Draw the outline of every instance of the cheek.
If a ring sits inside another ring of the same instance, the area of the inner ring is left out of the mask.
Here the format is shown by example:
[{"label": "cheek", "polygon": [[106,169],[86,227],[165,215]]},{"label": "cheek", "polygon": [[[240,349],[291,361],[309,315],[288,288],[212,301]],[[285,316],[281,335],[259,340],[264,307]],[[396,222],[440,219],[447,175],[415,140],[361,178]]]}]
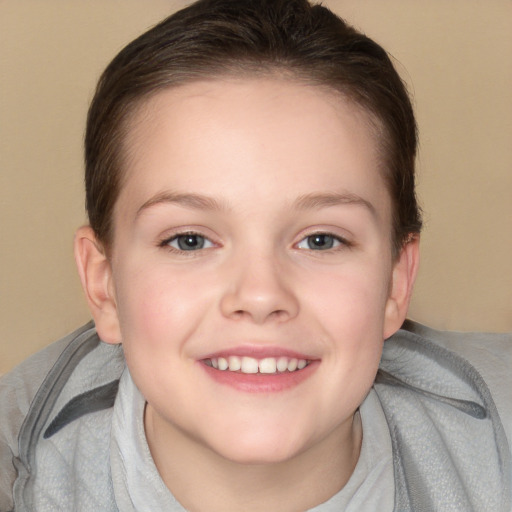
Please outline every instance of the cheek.
[{"label": "cheek", "polygon": [[328,329],[339,332],[348,343],[352,340],[357,341],[365,332],[370,340],[377,332],[379,337],[383,334],[384,315],[388,292],[388,280],[386,270],[376,265],[352,265],[335,272],[326,273],[322,275],[317,273],[314,278],[303,283],[304,288],[301,294],[304,300],[307,300],[307,307],[317,315]]},{"label": "cheek", "polygon": [[121,285],[116,290],[118,312],[125,349],[135,343],[142,348],[149,345],[153,350],[166,347],[170,344],[179,346],[188,336],[191,331],[197,326],[198,320],[203,315],[208,301],[204,299],[203,287],[190,275],[149,264],[144,266],[142,271],[127,266],[117,280]]},{"label": "cheek", "polygon": [[383,344],[383,331],[386,283],[379,281],[375,273],[357,271],[353,266],[349,271],[332,275],[327,279],[317,281],[318,287],[312,287],[307,295],[308,301],[304,306],[304,310],[309,312],[307,317],[308,331],[314,336],[320,335],[323,348],[322,357],[322,393],[314,396],[315,413],[318,417],[325,415],[333,428],[342,422],[357,409],[373,384],[381,356]]},{"label": "cheek", "polygon": [[144,272],[127,274],[129,278],[122,281],[123,285],[119,291],[118,310],[124,354],[133,379],[146,398],[156,403],[166,403],[169,399],[168,395],[169,389],[175,389],[180,383],[174,380],[185,371],[190,371],[191,360],[187,357],[188,343],[196,331],[200,317],[204,316],[203,303],[197,300],[197,289],[187,280],[182,277],[171,276],[166,272],[146,270]]},{"label": "cheek", "polygon": [[368,268],[352,266],[347,272],[341,272],[322,282],[318,282],[319,286],[309,291],[307,308],[311,315],[308,323],[313,323],[322,336],[322,342],[332,364],[332,373],[342,379],[341,383],[333,378],[333,387],[342,385],[349,395],[360,396],[365,394],[373,381],[381,356],[384,337],[384,321],[388,286],[385,272],[372,271]]}]

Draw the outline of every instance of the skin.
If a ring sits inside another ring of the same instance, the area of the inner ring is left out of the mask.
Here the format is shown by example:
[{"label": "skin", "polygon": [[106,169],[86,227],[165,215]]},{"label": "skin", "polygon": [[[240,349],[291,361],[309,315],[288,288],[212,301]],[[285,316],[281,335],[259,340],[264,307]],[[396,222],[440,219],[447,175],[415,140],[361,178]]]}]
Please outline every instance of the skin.
[{"label": "skin", "polygon": [[[414,238],[394,261],[391,255],[391,203],[379,170],[377,145],[368,116],[353,104],[320,88],[278,79],[224,79],[190,84],[156,94],[138,111],[126,141],[128,167],[114,216],[115,233],[109,259],[89,227],[80,228],[74,241],[78,267],[99,334],[108,343],[123,343],[130,374],[146,399],[145,426],[149,447],[161,476],[176,498],[189,510],[305,510],[328,499],[346,484],[358,459],[363,434],[357,410],[373,383],[384,341],[400,327],[406,313],[418,262],[418,239]],[[278,391],[248,392],[217,382],[205,369],[204,360],[218,352],[265,350],[305,353],[315,364],[301,383]],[[180,251],[177,236],[192,232],[203,249]],[[320,248],[312,243],[317,234],[327,234],[326,243]]]}]

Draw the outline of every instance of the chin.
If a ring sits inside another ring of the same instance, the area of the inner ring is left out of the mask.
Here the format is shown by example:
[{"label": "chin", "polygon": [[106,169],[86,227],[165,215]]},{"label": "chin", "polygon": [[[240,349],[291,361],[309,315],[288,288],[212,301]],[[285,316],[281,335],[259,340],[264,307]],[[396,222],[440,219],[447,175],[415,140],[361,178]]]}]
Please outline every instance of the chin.
[{"label": "chin", "polygon": [[282,438],[274,437],[272,439],[264,438],[265,436],[235,436],[222,446],[210,446],[215,452],[231,462],[244,465],[270,465],[283,463],[291,459],[303,450],[304,447],[290,443],[290,437],[289,435]]},{"label": "chin", "polygon": [[265,451],[260,449],[256,449],[252,450],[244,450],[234,451],[230,450],[229,453],[224,454],[224,458],[235,464],[246,465],[278,465],[292,459],[295,453],[291,452],[285,453],[277,453],[272,450]]}]

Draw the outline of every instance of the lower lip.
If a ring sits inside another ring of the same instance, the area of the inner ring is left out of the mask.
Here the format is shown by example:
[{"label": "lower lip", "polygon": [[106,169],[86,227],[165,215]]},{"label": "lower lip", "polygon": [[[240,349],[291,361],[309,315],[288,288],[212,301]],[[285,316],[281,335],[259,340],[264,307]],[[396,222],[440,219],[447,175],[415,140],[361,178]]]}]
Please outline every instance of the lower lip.
[{"label": "lower lip", "polygon": [[270,393],[281,392],[292,388],[300,384],[311,376],[318,366],[319,361],[313,361],[301,370],[291,372],[287,372],[272,374],[247,374],[225,370],[219,370],[200,362],[201,365],[207,375],[218,383],[229,386],[239,391],[250,393]]}]

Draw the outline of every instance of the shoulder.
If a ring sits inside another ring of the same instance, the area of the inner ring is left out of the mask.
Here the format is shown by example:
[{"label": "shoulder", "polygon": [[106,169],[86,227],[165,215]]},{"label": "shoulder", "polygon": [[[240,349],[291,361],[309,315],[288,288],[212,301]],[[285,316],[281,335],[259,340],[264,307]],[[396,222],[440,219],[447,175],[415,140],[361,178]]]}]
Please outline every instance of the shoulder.
[{"label": "shoulder", "polygon": [[[33,399],[45,378],[64,350],[76,337],[84,333],[94,333],[94,328],[92,321],[67,336],[55,342],[27,359],[7,374],[0,378],[0,406],[2,413],[0,417],[0,443],[19,431],[22,423],[27,414]],[[16,446],[12,446],[15,451]]]},{"label": "shoulder", "polygon": [[[84,333],[94,333],[94,323],[90,322],[68,335],[29,357],[23,362],[8,373],[0,378],[0,403],[3,409],[11,406],[15,407],[22,416],[25,416],[36,393],[48,373],[66,347],[78,336]],[[2,414],[2,428],[4,417]]]},{"label": "shoulder", "polygon": [[[94,325],[90,322],[67,336],[50,345],[29,358],[0,379],[0,510],[9,510],[12,506],[12,487],[17,474],[13,462],[19,455],[19,435],[23,425],[30,411],[34,409],[35,398],[48,396],[52,391],[48,378],[51,373],[57,373],[60,367],[65,368],[68,357],[63,357],[75,346],[80,346],[84,344],[99,344]],[[73,370],[68,364],[63,376],[66,381]]]},{"label": "shoulder", "polygon": [[481,376],[489,389],[503,424],[509,444],[512,445],[512,333],[461,332],[436,330],[412,321],[408,320],[403,324],[403,330],[414,334],[459,355],[473,366]]}]

